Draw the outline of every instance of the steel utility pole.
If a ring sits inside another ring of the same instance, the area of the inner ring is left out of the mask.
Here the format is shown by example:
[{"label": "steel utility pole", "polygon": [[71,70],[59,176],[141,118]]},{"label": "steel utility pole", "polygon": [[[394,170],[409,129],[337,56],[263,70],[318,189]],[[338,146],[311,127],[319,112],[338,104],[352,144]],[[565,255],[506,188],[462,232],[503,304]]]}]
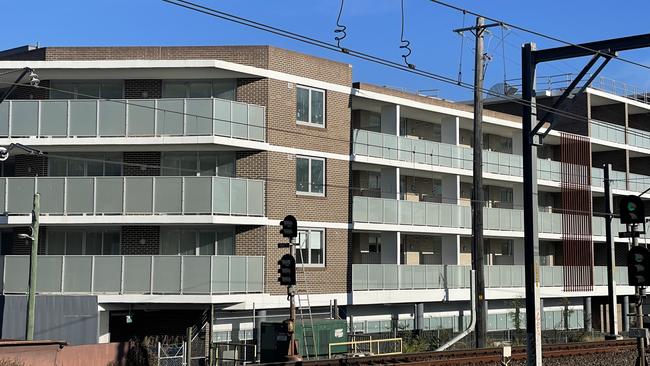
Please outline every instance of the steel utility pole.
[{"label": "steel utility pole", "polygon": [[463,32],[468,31],[475,35],[474,91],[473,130],[473,184],[471,208],[472,218],[472,265],[476,278],[475,294],[476,298],[476,326],[475,331],[477,348],[485,348],[487,332],[487,310],[485,296],[484,269],[483,211],[484,196],[482,175],[483,161],[482,157],[483,145],[482,120],[483,112],[483,101],[484,63],[489,57],[484,51],[484,33],[488,27],[501,26],[497,23],[485,25],[484,18],[479,16],[476,20],[476,26],[453,30],[462,35]]},{"label": "steel utility pole", "polygon": [[[526,342],[528,355],[527,365],[542,366],[541,345],[541,325],[539,287],[539,246],[537,230],[537,146],[543,144],[543,139],[557,124],[555,110],[562,110],[575,92],[576,88],[599,58],[605,59],[583,84],[577,93],[582,93],[591,83],[609,61],[619,51],[650,47],[650,34],[640,35],[541,50],[537,50],[534,43],[524,44],[522,48],[522,98],[524,102],[522,113],[522,145],[524,196],[524,222],[526,301],[526,325],[527,333]],[[553,109],[546,112],[538,120],[536,111],[535,84],[536,66],[541,63],[580,57],[591,56],[593,57],[552,105]]]},{"label": "steel utility pole", "polygon": [[[644,329],[643,314],[643,301],[646,295],[646,290],[645,286],[636,286],[636,290],[637,300],[635,305],[636,315],[636,323],[638,329]],[[646,346],[645,341],[646,341],[645,337],[638,337],[637,340],[637,346],[638,356],[636,366],[646,366],[647,364],[645,349]],[[638,236],[633,234],[632,239],[632,247],[638,246]],[[637,224],[631,224],[631,233],[637,233]]]},{"label": "steel utility pole", "polygon": [[39,236],[40,216],[40,194],[35,192],[33,200],[32,221],[30,228],[31,228],[31,236],[26,235],[27,239],[31,240],[30,266],[29,279],[29,290],[27,310],[26,333],[26,340],[34,340],[35,308],[35,294],[37,279],[37,253]]},{"label": "steel utility pole", "polygon": [[609,314],[608,315],[610,330],[606,338],[614,340],[620,338],[618,335],[617,306],[616,283],[614,274],[615,270],[615,246],[613,238],[612,226],[613,216],[613,196],[610,179],[611,172],[612,168],[612,164],[605,164],[604,169],[605,214],[606,229],[607,260],[608,295]]}]

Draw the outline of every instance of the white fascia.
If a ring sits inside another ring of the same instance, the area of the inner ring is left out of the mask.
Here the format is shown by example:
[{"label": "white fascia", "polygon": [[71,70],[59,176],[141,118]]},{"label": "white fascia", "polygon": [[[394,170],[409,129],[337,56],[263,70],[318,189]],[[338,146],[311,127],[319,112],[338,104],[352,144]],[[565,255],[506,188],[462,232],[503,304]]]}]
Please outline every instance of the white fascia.
[{"label": "white fascia", "polygon": [[[286,295],[271,295],[267,293],[261,293],[257,294],[237,294],[215,295],[165,295],[155,294],[151,295],[133,294],[111,294],[97,295],[99,304],[188,304],[232,304],[224,308],[228,310],[277,309],[287,308],[288,306]],[[310,306],[330,306],[330,302],[335,299],[339,305],[348,305],[348,293],[332,293],[330,294],[310,294]]]},{"label": "white fascia", "polygon": [[[352,291],[352,305],[358,305],[427,302],[469,301],[470,289],[420,289],[418,290],[386,290]],[[568,293],[563,291],[562,287],[540,287],[540,297],[545,298],[582,297],[597,296],[607,296],[607,286],[594,286],[593,291],[573,292]],[[486,288],[486,300],[501,300],[525,297],[525,290],[522,286],[513,288]],[[634,294],[634,288],[630,286],[617,286],[617,293],[622,296]]]},{"label": "white fascia", "polygon": [[37,70],[92,70],[137,69],[157,69],[196,68],[219,69],[226,70],[248,75],[284,81],[347,94],[351,94],[352,87],[317,80],[281,72],[219,60],[207,60],[101,60],[85,61],[75,60],[53,61],[0,61],[0,70],[20,69],[27,67]]},{"label": "white fascia", "polygon": [[294,155],[304,155],[337,160],[350,161],[350,156],[345,154],[340,154],[274,145],[264,142],[254,141],[232,138],[217,136],[163,136],[159,137],[81,137],[77,138],[63,137],[51,137],[39,138],[35,137],[21,138],[0,138],[0,145],[8,145],[11,143],[20,143],[29,146],[55,147],[58,151],[67,148],[95,148],[99,145],[104,146],[114,146],[127,147],[158,145],[165,146],[189,145],[187,146],[200,145],[220,145],[233,147],[243,149],[267,151],[283,153]]}]

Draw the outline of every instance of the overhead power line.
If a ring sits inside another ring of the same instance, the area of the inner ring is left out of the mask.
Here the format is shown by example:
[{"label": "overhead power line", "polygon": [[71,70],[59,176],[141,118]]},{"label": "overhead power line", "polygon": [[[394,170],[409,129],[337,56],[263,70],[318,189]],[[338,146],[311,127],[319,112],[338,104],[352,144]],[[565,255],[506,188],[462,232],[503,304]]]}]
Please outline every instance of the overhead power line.
[{"label": "overhead power line", "polygon": [[[281,36],[326,49],[337,52],[343,52],[344,54],[391,68],[421,76],[449,84],[460,86],[466,89],[474,90],[474,85],[464,82],[460,82],[455,78],[450,77],[420,69],[412,68],[396,62],[349,48],[341,48],[334,44],[255,21],[228,13],[207,7],[189,1],[181,0],[162,0],[162,1],[197,12],[261,30]],[[582,122],[589,122],[588,117],[536,103],[532,105],[536,109],[553,113],[558,116]],[[503,99],[524,106],[531,106],[530,102],[517,97],[509,96],[483,88],[482,87],[481,91],[487,95]]]},{"label": "overhead power line", "polygon": [[596,54],[613,58],[637,66],[650,70],[650,66],[620,57],[615,54],[609,53],[602,50],[596,50],[585,46],[561,39],[557,37],[546,34],[527,28],[510,23],[463,8],[440,0],[428,0],[434,3],[453,9],[457,11],[467,13],[475,16],[479,16],[491,21],[496,22],[511,28],[515,29],[560,43],[570,46],[577,47]]}]

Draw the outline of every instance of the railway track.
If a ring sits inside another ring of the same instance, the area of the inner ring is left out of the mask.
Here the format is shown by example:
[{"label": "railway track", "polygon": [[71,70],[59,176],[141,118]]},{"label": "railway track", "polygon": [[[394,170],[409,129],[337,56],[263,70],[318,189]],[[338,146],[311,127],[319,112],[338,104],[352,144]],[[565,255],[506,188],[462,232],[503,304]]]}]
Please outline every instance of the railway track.
[{"label": "railway track", "polygon": [[[345,365],[349,366],[376,365],[445,366],[468,365],[499,365],[502,360],[502,348],[487,348],[485,349],[472,349],[437,352],[429,352],[383,356],[376,356],[302,361],[302,365],[309,366],[326,366]],[[599,359],[607,359],[606,354],[611,354],[613,360],[620,361],[614,364],[621,365],[627,364],[617,355],[622,354],[629,356],[636,353],[636,341],[632,339],[626,340],[589,342],[547,345],[543,347],[543,356],[545,361],[577,358],[590,356]],[[526,359],[526,347],[512,347],[511,365],[517,364]]]}]

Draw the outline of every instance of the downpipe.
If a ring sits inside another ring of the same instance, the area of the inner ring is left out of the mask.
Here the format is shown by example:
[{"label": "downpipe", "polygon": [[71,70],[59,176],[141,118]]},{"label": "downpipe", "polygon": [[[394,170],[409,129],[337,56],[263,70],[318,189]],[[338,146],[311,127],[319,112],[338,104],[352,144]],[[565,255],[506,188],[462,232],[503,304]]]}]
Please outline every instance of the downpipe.
[{"label": "downpipe", "polygon": [[475,290],[476,284],[476,271],[471,269],[470,290],[471,308],[470,323],[468,327],[462,332],[441,346],[435,350],[436,352],[445,350],[465,337],[471,333],[475,329],[476,321],[476,294]]}]

